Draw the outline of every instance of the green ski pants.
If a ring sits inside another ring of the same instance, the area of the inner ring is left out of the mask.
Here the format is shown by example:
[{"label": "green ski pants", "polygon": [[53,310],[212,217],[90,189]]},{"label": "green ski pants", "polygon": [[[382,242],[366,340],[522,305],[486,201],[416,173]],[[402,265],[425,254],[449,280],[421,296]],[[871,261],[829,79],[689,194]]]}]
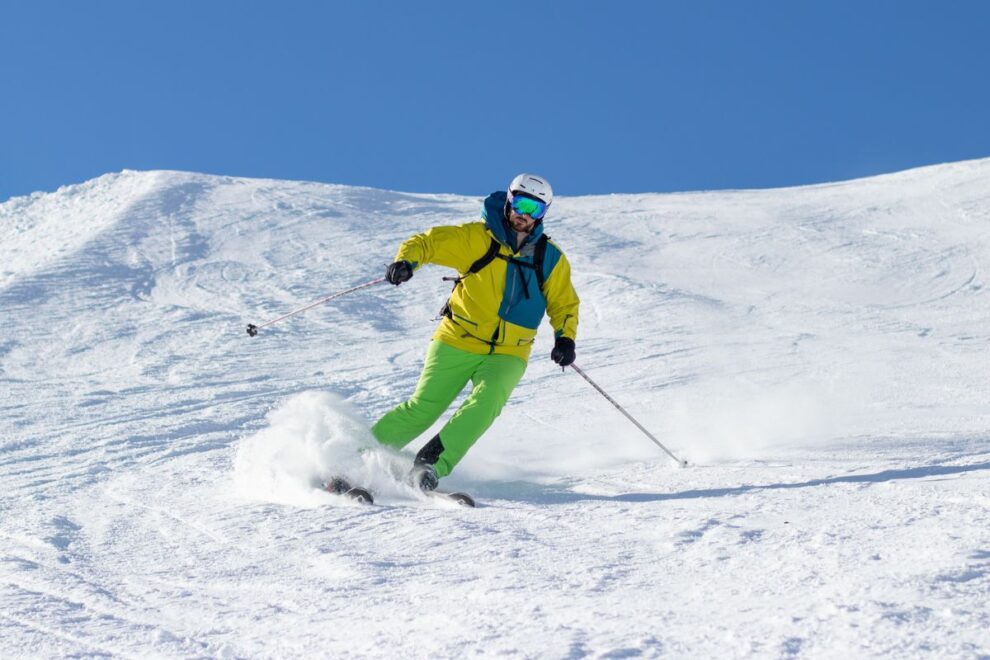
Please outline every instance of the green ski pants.
[{"label": "green ski pants", "polygon": [[492,354],[479,355],[461,350],[434,339],[429,347],[422,372],[413,396],[383,416],[371,429],[377,440],[387,446],[402,448],[424,432],[443,414],[469,381],[474,384],[470,394],[440,431],[440,439],[444,449],[435,465],[438,476],[446,476],[495,420],[528,366],[524,360],[516,356]]}]

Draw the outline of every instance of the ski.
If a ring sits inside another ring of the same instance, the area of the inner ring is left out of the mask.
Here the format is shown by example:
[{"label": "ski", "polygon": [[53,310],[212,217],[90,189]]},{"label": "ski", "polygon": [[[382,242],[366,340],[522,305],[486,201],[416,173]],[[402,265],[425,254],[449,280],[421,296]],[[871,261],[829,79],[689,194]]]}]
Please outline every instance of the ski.
[{"label": "ski", "polygon": [[[342,477],[334,477],[322,484],[322,489],[332,494],[343,496],[363,504],[374,505],[374,497],[368,489],[354,486],[346,479]],[[464,507],[476,508],[476,502],[472,496],[464,492],[452,492],[432,490],[422,490],[423,495],[453,502]]]},{"label": "ski", "polygon": [[422,491],[429,496],[448,500],[456,503],[461,506],[475,508],[476,504],[475,500],[469,494],[462,492],[453,492],[435,491]]},{"label": "ski", "polygon": [[367,489],[352,486],[347,480],[341,477],[334,477],[323,485],[323,489],[332,494],[344,496],[360,503],[369,505],[374,503],[373,495]]}]

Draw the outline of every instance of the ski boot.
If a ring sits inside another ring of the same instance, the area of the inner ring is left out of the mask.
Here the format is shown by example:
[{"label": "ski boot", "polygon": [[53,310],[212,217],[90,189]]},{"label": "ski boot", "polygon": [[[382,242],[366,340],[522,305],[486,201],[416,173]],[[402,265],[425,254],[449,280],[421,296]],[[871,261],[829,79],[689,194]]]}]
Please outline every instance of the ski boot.
[{"label": "ski boot", "polygon": [[411,484],[415,487],[425,492],[432,492],[439,486],[439,478],[433,465],[429,464],[417,464],[410,472],[409,477]]}]

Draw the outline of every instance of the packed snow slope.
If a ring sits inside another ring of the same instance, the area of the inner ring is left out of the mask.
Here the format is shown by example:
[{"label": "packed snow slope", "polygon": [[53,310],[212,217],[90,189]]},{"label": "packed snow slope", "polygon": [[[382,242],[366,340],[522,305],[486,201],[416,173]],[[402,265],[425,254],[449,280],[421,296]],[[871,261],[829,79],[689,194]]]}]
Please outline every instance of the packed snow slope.
[{"label": "packed snow slope", "polygon": [[[430,432],[398,456],[378,449],[368,437],[368,424],[411,393],[451,273],[430,265],[401,287],[375,285],[247,336],[244,328],[381,275],[403,238],[432,226],[477,220],[482,198],[413,194],[321,184],[228,178],[176,172],[125,172],[0,204],[0,657],[248,657],[893,657],[990,657],[990,357],[990,160],[977,160],[848,182],[791,189],[559,198],[546,219],[546,230],[569,256],[582,302],[577,364],[690,466],[680,469],[576,373],[553,367],[549,325],[542,329],[528,372],[500,419],[443,486],[472,491],[480,508],[460,510],[418,495],[396,478]],[[380,504],[366,508],[319,491],[317,483],[337,470],[373,488]]]}]

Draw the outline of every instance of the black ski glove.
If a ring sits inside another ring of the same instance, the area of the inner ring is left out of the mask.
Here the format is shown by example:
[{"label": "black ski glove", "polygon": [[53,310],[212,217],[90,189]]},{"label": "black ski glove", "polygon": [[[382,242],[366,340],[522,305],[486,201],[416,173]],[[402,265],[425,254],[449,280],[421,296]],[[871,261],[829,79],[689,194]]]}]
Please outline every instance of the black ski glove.
[{"label": "black ski glove", "polygon": [[574,362],[576,356],[575,351],[575,341],[565,336],[558,336],[555,341],[555,345],[551,353],[551,359],[561,367],[565,367]]},{"label": "black ski glove", "polygon": [[411,265],[408,261],[403,260],[394,262],[387,267],[386,275],[386,279],[390,284],[398,285],[411,279],[413,275],[413,269]]}]

